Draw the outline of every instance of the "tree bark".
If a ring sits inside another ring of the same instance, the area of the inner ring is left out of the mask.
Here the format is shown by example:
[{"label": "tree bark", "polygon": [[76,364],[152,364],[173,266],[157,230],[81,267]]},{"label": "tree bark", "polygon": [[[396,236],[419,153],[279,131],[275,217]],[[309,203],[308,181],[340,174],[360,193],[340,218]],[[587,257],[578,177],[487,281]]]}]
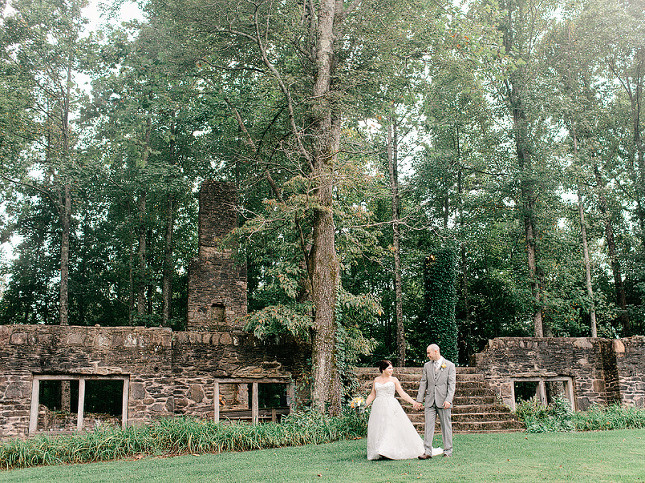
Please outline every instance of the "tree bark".
[{"label": "tree bark", "polygon": [[527,121],[519,90],[514,84],[511,89],[511,95],[510,102],[513,114],[513,124],[516,148],[516,153],[520,170],[520,192],[523,224],[524,228],[528,270],[534,306],[533,321],[535,337],[544,337],[542,311],[542,297],[537,266],[537,254],[536,231],[534,218],[536,193],[535,192],[535,182],[533,178],[531,155],[527,146],[528,142]]},{"label": "tree bark", "polygon": [[[512,126],[519,172],[520,199],[518,205],[521,210],[521,216],[524,226],[525,244],[527,256],[527,265],[534,309],[532,315],[535,337],[543,337],[543,305],[540,281],[540,275],[537,268],[537,250],[535,217],[536,201],[536,184],[532,156],[529,147],[528,117],[524,100],[524,92],[530,82],[525,66],[518,65],[516,70],[512,73],[506,84],[506,96],[512,119]],[[517,40],[515,24],[523,21],[523,10],[526,6],[521,3],[508,2],[505,22],[503,43],[508,54],[516,53],[519,58],[530,54],[522,52],[525,45],[521,44],[522,40]]]},{"label": "tree bark", "polygon": [[172,243],[173,237],[174,215],[174,198],[172,194],[168,194],[166,206],[166,229],[164,241],[164,260],[162,280],[162,323],[164,327],[169,327],[172,314],[171,312],[173,267],[173,247]]},{"label": "tree bark", "polygon": [[[597,330],[595,306],[593,289],[591,275],[591,266],[589,254],[584,209],[582,195],[579,187],[578,192],[578,210],[581,229],[581,234],[583,253],[583,258],[585,269],[585,277],[587,293],[591,305],[589,310],[591,334],[592,337],[597,337]],[[578,147],[577,132],[575,126],[572,129],[573,139],[574,155],[577,159],[578,153]]]},{"label": "tree bark", "polygon": [[400,203],[398,179],[398,142],[397,123],[394,114],[390,114],[387,135],[387,146],[388,168],[390,183],[392,212],[394,271],[395,312],[396,332],[396,343],[397,367],[405,367],[405,331],[403,318],[402,299],[402,284],[401,267],[400,244],[400,218],[399,209]]},{"label": "tree bark", "polygon": [[60,325],[69,325],[69,307],[68,303],[69,295],[69,270],[70,230],[71,208],[71,195],[69,182],[63,186],[63,193],[61,205],[61,240],[60,263],[60,276],[61,276],[59,293],[60,313]]},{"label": "tree bark", "polygon": [[[71,211],[71,191],[70,184],[67,178],[67,174],[64,174],[61,201],[59,211],[61,222],[60,279],[59,296],[60,325],[69,325],[69,262]],[[67,74],[65,94],[62,100],[61,117],[62,153],[62,157],[66,164],[71,164],[69,115],[72,80],[72,61],[69,57],[67,64]]]},{"label": "tree bark", "polygon": [[591,275],[591,266],[589,254],[587,237],[586,226],[582,196],[580,192],[578,192],[578,209],[581,229],[581,233],[583,252],[583,257],[585,268],[585,277],[587,293],[591,304],[589,311],[590,319],[591,337],[597,337],[597,332],[596,315],[594,297]]},{"label": "tree bark", "polygon": [[[146,202],[147,194],[145,190],[141,190],[137,203],[139,228],[138,226],[138,243],[137,258],[138,264],[137,299],[136,307],[138,316],[143,317],[146,313],[146,277],[147,265],[146,261],[147,253],[147,242],[146,213]],[[142,165],[146,166],[150,151],[151,121],[149,116],[146,121],[146,129],[142,157]]]},{"label": "tree bark", "polygon": [[146,312],[146,286],[145,279],[146,269],[147,231],[145,225],[146,201],[146,192],[141,192],[137,201],[139,221],[137,258],[138,272],[136,294],[136,309],[138,317],[143,317]]},{"label": "tree bark", "polygon": [[334,167],[340,145],[340,115],[331,98],[332,77],[334,62],[334,24],[342,18],[342,3],[335,0],[322,0],[319,5],[316,52],[316,76],[312,94],[315,101],[313,108],[314,129],[313,168],[312,178],[315,183],[314,193],[317,204],[314,210],[312,249],[310,260],[310,274],[312,282],[312,298],[315,310],[314,323],[314,339],[312,355],[313,363],[313,384],[312,397],[314,405],[319,411],[324,411],[326,403],[330,403],[332,412],[339,411],[338,377],[336,365],[336,328],[335,311],[339,278],[339,264],[336,256],[332,190],[334,185],[333,175]]}]

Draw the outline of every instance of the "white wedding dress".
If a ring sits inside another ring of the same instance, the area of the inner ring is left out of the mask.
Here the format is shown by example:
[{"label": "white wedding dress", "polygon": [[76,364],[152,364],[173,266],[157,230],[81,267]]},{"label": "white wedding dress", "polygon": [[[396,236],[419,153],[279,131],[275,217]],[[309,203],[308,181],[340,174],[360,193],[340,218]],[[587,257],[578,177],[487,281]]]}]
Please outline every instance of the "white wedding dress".
[{"label": "white wedding dress", "polygon": [[424,453],[424,446],[421,438],[401,406],[395,397],[395,385],[393,380],[383,384],[374,381],[376,396],[373,402],[368,424],[367,443],[367,460],[374,460],[384,457],[394,460],[416,458]]}]

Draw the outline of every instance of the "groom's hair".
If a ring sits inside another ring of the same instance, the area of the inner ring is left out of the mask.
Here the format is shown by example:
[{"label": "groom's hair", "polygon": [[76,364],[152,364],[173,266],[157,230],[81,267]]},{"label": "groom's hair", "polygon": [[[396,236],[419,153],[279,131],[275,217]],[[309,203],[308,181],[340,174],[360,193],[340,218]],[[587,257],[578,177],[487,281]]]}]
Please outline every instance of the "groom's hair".
[{"label": "groom's hair", "polygon": [[378,367],[381,373],[388,367],[393,364],[388,360],[383,360],[378,363]]}]

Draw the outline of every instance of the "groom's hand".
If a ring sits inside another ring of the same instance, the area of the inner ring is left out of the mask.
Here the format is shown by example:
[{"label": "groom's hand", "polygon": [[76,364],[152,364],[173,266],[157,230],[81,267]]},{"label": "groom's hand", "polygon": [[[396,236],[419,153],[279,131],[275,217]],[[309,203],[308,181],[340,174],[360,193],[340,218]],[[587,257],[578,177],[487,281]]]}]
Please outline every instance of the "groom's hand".
[{"label": "groom's hand", "polygon": [[451,407],[451,403],[447,401],[446,402],[445,400],[443,405],[444,409],[447,409]]},{"label": "groom's hand", "polygon": [[413,407],[415,410],[419,410],[423,408],[423,404],[419,402],[415,402],[413,405]]}]

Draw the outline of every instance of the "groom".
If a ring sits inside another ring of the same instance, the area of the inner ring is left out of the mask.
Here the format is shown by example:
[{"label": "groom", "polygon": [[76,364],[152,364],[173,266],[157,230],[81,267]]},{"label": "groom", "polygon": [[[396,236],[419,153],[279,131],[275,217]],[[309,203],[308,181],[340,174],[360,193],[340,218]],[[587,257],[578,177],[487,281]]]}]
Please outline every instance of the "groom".
[{"label": "groom", "polygon": [[439,416],[443,443],[443,457],[452,457],[452,434],[451,413],[453,397],[455,392],[456,374],[455,365],[441,356],[439,346],[431,343],[427,348],[427,355],[430,361],[425,364],[416,400],[420,403],[425,402],[425,428],[424,443],[425,453],[417,458],[426,459],[432,458],[432,444],[434,433],[436,416]]}]

